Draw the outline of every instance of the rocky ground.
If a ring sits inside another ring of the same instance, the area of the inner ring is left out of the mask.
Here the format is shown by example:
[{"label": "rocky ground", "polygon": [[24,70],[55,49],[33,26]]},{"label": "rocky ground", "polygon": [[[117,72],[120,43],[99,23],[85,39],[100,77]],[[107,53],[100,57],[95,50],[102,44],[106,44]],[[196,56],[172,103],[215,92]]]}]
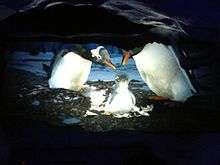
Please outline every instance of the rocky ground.
[{"label": "rocky ground", "polygon": [[[117,118],[112,115],[107,115],[100,113],[97,115],[85,115],[91,104],[90,98],[85,96],[81,93],[63,89],[49,89],[46,78],[33,75],[34,74],[28,72],[11,70],[5,74],[5,81],[3,82],[1,96],[2,103],[1,104],[1,122],[7,126],[24,126],[30,122],[40,122],[53,127],[57,127],[66,126],[93,132],[119,130],[129,130],[155,132],[166,132],[173,131],[177,132],[186,131],[214,131],[219,130],[218,117],[219,113],[217,111],[206,109],[209,107],[210,101],[200,96],[191,99],[184,104],[178,107],[171,107],[167,105],[167,102],[157,102],[148,100],[148,96],[154,95],[153,93],[144,89],[145,84],[134,80],[130,82],[130,89],[136,97],[138,107],[145,107],[148,105],[153,105],[153,111],[149,112],[150,116],[135,115],[129,118]],[[92,81],[87,83],[91,86],[94,86],[98,89],[111,89],[114,84],[113,81],[106,82],[104,81]]]}]

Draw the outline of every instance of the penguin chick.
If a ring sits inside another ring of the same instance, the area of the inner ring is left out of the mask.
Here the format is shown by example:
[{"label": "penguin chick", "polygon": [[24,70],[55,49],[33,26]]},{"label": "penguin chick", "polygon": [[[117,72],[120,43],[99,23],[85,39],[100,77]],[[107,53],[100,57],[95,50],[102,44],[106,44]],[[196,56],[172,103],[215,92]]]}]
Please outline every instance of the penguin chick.
[{"label": "penguin chick", "polygon": [[136,99],[132,92],[128,89],[129,85],[129,79],[127,75],[125,74],[120,74],[122,75],[117,75],[115,79],[115,84],[114,88],[107,101],[106,106],[106,110],[104,110],[108,113],[119,113],[119,114],[128,112],[132,111],[136,103]]}]

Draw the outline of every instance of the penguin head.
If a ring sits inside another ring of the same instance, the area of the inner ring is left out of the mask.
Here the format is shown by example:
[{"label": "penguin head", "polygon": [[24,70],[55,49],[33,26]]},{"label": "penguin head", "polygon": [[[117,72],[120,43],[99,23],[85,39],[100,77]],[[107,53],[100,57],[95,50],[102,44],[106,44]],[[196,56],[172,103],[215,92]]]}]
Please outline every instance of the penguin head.
[{"label": "penguin head", "polygon": [[110,57],[110,55],[107,49],[102,46],[98,46],[97,48],[93,49],[91,49],[92,59],[93,62],[100,64],[105,65],[113,69],[116,69],[114,65],[112,63]]},{"label": "penguin head", "polygon": [[117,87],[123,88],[127,88],[130,80],[129,79],[128,75],[126,74],[118,74],[115,78],[115,83]]}]

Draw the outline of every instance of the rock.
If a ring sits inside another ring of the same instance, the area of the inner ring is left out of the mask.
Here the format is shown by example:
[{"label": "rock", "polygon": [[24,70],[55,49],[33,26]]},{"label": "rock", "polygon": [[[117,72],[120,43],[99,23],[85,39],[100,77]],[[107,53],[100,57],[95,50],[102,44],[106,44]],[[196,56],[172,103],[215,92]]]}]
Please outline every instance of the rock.
[{"label": "rock", "polygon": [[76,124],[80,123],[80,119],[78,117],[74,117],[68,114],[62,113],[60,113],[58,118],[61,120],[63,124],[70,125]]}]

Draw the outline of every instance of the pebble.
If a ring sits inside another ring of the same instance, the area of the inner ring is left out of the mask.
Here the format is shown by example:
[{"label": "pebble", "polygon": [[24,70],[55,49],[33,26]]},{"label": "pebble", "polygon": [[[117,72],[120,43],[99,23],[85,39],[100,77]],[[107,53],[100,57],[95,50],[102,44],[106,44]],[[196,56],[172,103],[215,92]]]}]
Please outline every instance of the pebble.
[{"label": "pebble", "polygon": [[64,99],[69,100],[70,98],[71,97],[68,96],[64,97]]},{"label": "pebble", "polygon": [[38,100],[34,100],[32,103],[33,106],[39,106],[40,104],[40,102]]},{"label": "pebble", "polygon": [[18,96],[22,98],[24,96],[22,94],[18,94]]},{"label": "pebble", "polygon": [[63,124],[69,125],[76,124],[80,123],[80,119],[73,117],[69,118],[67,118],[63,119],[62,123],[63,121]]},{"label": "pebble", "polygon": [[89,116],[94,116],[99,115],[95,113],[90,111],[86,111],[86,115],[85,113],[84,117]]}]

